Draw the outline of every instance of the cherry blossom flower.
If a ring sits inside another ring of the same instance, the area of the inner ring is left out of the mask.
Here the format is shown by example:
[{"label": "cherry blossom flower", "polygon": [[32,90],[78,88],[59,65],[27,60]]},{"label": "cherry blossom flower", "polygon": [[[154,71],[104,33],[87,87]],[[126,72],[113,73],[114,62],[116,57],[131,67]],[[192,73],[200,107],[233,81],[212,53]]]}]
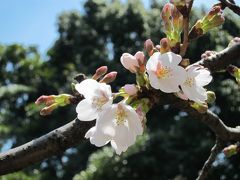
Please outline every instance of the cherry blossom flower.
[{"label": "cherry blossom flower", "polygon": [[130,96],[136,95],[138,91],[137,87],[135,86],[137,85],[131,84],[126,84],[123,88],[126,93]]},{"label": "cherry blossom flower", "polygon": [[182,59],[180,55],[175,54],[171,52],[160,54],[159,52],[155,52],[150,58],[148,61],[146,65],[147,73],[148,73],[151,86],[156,89],[159,89],[164,92],[169,93],[176,92],[180,91],[179,86],[179,85],[183,84],[186,79],[186,72],[184,68],[178,65],[181,61]]},{"label": "cherry blossom flower", "polygon": [[207,99],[207,91],[202,87],[207,85],[211,82],[212,78],[209,71],[201,66],[191,65],[192,66],[188,66],[186,70],[187,72],[187,77],[185,81],[181,86],[183,92],[188,98],[189,99],[198,103],[204,103]]},{"label": "cherry blossom flower", "polygon": [[113,100],[112,95],[111,87],[108,85],[104,83],[100,83],[95,80],[91,79],[86,79],[80,83],[75,85],[76,90],[81,94],[83,95],[85,99],[79,102],[79,103],[76,108],[76,110],[78,114],[78,119],[84,121],[90,121],[95,119],[98,118],[99,113],[101,112],[110,105],[111,105]]},{"label": "cherry blossom flower", "polygon": [[123,53],[120,59],[121,62],[123,66],[131,72],[134,73],[136,73],[142,64],[144,64],[144,61],[145,57],[143,52],[139,51],[134,55],[134,56],[128,53]]},{"label": "cherry blossom flower", "polygon": [[112,147],[115,149],[116,153],[120,155],[121,153],[126,151],[128,147],[134,144],[136,140],[137,135],[141,135],[143,132],[143,128],[141,122],[138,115],[134,109],[130,106],[120,102],[120,103],[109,106],[99,117],[96,122],[96,126],[92,127],[86,134],[85,136],[86,138],[90,138],[90,142],[95,145],[99,147],[104,145],[110,142]]}]

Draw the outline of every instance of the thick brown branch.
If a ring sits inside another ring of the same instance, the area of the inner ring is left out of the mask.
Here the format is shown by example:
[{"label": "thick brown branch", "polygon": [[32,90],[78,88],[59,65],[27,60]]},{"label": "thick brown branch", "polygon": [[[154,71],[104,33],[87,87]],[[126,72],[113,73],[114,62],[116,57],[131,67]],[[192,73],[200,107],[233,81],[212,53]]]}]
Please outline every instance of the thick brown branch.
[{"label": "thick brown branch", "polygon": [[195,63],[196,64],[201,65],[207,68],[212,72],[214,72],[221,71],[226,69],[228,65],[232,64],[236,62],[238,61],[236,60],[240,60],[240,43],[238,43],[230,47],[225,49],[220,52],[205,59],[203,59]]},{"label": "thick brown branch", "polygon": [[2,175],[20,170],[29,166],[33,164],[41,161],[53,155],[57,155],[63,153],[67,149],[75,146],[80,143],[84,140],[84,136],[86,132],[89,128],[93,126],[93,122],[82,122],[76,119],[71,122],[45,135],[39,138],[33,140],[25,144],[0,154],[0,175]]}]

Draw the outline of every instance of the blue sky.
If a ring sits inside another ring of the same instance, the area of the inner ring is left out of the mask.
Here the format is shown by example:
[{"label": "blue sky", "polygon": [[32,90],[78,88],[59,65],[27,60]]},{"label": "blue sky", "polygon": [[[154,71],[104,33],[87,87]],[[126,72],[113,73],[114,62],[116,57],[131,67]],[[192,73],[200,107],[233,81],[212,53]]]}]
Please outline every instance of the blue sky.
[{"label": "blue sky", "polygon": [[[76,10],[83,12],[83,8],[84,0],[2,0],[0,8],[0,20],[1,24],[0,33],[0,43],[8,44],[15,43],[20,43],[26,45],[36,45],[39,49],[42,54],[45,54],[47,50],[53,43],[57,37],[57,28],[56,24],[58,15],[63,11]],[[218,0],[209,0],[205,1],[201,0],[195,0],[195,6],[199,6],[204,2],[208,2],[205,6],[209,7]],[[143,0],[146,5],[148,4],[146,0]],[[240,0],[237,0],[236,3],[240,4]]]}]

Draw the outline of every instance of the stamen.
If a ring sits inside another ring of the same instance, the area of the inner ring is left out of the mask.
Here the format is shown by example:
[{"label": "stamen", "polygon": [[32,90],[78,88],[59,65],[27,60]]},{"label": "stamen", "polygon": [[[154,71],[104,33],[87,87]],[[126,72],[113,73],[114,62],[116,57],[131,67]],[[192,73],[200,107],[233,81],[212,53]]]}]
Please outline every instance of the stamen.
[{"label": "stamen", "polygon": [[156,72],[155,72],[157,76],[159,79],[163,79],[167,77],[170,77],[171,75],[171,69],[169,67],[165,66],[162,66],[159,62],[157,66]]},{"label": "stamen", "polygon": [[118,105],[118,107],[115,115],[116,119],[116,123],[117,125],[121,125],[125,123],[126,121],[127,114],[121,105]]},{"label": "stamen", "polygon": [[186,86],[192,87],[194,84],[194,78],[192,78],[188,77],[184,83],[185,87]]},{"label": "stamen", "polygon": [[92,102],[93,108],[94,106],[97,110],[101,110],[102,106],[108,102],[108,98],[104,95],[100,97],[94,97]]}]

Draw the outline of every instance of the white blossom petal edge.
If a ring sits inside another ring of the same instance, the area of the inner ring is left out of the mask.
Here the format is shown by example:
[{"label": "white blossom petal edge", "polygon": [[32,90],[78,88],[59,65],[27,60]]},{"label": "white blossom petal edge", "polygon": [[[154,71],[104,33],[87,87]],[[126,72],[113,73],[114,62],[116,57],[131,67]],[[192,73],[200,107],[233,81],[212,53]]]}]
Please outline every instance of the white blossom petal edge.
[{"label": "white blossom petal edge", "polygon": [[136,112],[132,107],[121,102],[108,107],[101,115],[100,115],[97,121],[95,126],[88,131],[85,136],[86,138],[90,138],[90,142],[95,145],[98,146],[102,146],[110,142],[112,147],[115,149],[116,153],[120,155],[121,153],[126,151],[128,147],[134,144],[136,140],[137,135],[141,135],[143,133],[143,129],[140,118],[139,117]]},{"label": "white blossom petal edge", "polygon": [[193,65],[186,67],[187,75],[187,77],[185,81],[181,86],[183,92],[186,97],[187,95],[187,98],[198,103],[204,103],[207,99],[207,91],[202,87],[207,85],[211,82],[212,78],[209,71],[201,66]]},{"label": "white blossom petal edge", "polygon": [[182,60],[181,56],[170,52],[162,54],[159,52],[155,52],[149,59],[146,65],[147,73],[148,73],[151,86],[156,89],[159,89],[164,92],[169,93],[178,92],[180,91],[179,86],[179,85],[183,84],[186,79],[186,72],[184,68],[178,65],[181,61]]},{"label": "white blossom petal edge", "polygon": [[83,95],[85,99],[79,102],[79,103],[76,108],[76,112],[78,113],[78,119],[84,121],[90,121],[96,119],[102,111],[112,104],[112,100],[113,102],[111,87],[108,85],[104,83],[100,83],[95,80],[91,79],[86,79],[80,83],[75,85],[76,90],[81,94]]}]

